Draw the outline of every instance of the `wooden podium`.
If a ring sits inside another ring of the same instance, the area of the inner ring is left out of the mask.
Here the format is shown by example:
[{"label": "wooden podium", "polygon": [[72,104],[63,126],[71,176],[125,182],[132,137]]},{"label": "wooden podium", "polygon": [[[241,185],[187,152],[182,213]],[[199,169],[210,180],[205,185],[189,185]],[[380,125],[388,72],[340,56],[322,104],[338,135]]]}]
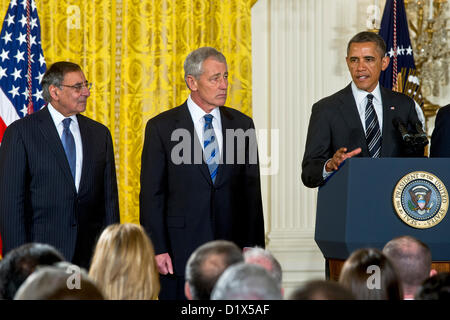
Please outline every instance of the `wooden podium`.
[{"label": "wooden podium", "polygon": [[420,239],[431,248],[433,263],[432,267],[438,271],[450,271],[450,212],[438,224],[430,228],[422,229],[411,227],[400,219],[395,210],[393,203],[393,192],[398,182],[406,175],[414,171],[421,171],[428,172],[438,177],[450,192],[450,159],[438,158],[383,158],[379,159],[363,158],[352,158],[347,160],[337,172],[329,178],[325,185],[319,188],[317,204],[315,239],[322,253],[329,263],[330,279],[337,280],[344,262],[355,249],[371,247],[381,250],[388,241],[398,236],[407,235]]}]

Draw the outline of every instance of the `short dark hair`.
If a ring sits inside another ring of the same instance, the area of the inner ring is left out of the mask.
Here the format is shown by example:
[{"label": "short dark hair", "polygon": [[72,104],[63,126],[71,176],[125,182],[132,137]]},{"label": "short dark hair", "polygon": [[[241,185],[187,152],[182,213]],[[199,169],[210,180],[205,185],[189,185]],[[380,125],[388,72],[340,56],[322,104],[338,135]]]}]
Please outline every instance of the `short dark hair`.
[{"label": "short dark hair", "polygon": [[40,265],[52,265],[58,262],[64,261],[63,255],[56,249],[50,245],[38,243],[28,243],[14,249],[6,254],[6,255],[0,263],[0,298],[11,301],[19,288],[33,271]]},{"label": "short dark hair", "polygon": [[[381,250],[374,248],[363,248],[353,252],[345,262],[342,268],[338,282],[351,291],[357,300],[403,300],[403,294],[400,279],[392,262],[383,254]],[[368,279],[371,275],[368,267],[378,267],[380,271],[380,288],[369,288],[367,284]]]},{"label": "short dark hair", "polygon": [[45,73],[42,79],[41,84],[43,91],[43,96],[44,100],[48,103],[52,100],[49,90],[50,85],[53,85],[57,87],[61,87],[65,75],[70,72],[82,71],[81,67],[74,63],[65,61],[61,61],[53,64],[51,66]]},{"label": "short dark hair", "polygon": [[[69,263],[64,263],[60,265],[48,266],[40,267],[30,275],[17,292],[14,298],[16,300],[104,300],[103,294],[93,280],[89,278],[85,270]],[[72,274],[66,270],[70,267],[75,272],[79,272],[79,287],[69,288],[68,283]]]},{"label": "short dark hair", "polygon": [[217,240],[208,242],[197,248],[191,255],[186,265],[186,280],[188,283],[193,300],[210,300],[210,296],[215,284],[225,269],[233,264],[244,261],[241,249],[235,244],[229,241],[221,240]]},{"label": "short dark hair", "polygon": [[386,51],[386,44],[382,37],[377,34],[373,32],[365,31],[359,33],[352,37],[348,44],[347,49],[347,56],[348,56],[350,49],[351,44],[353,43],[374,42],[376,45],[382,58],[385,55]]},{"label": "short dark hair", "polygon": [[416,293],[415,299],[420,300],[450,300],[450,273],[446,272],[441,272],[425,280]]},{"label": "short dark hair", "polygon": [[289,300],[353,300],[355,299],[353,295],[349,290],[338,283],[333,281],[327,280],[310,280],[301,286],[295,289],[289,296]]}]

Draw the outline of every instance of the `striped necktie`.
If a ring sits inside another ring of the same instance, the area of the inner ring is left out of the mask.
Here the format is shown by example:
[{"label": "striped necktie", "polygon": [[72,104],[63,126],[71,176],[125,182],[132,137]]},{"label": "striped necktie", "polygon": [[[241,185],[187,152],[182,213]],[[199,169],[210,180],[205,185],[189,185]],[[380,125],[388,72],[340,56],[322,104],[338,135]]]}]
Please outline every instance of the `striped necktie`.
[{"label": "striped necktie", "polygon": [[75,143],[74,138],[70,130],[70,124],[72,119],[70,118],[66,118],[62,121],[63,123],[63,127],[64,127],[61,139],[69,164],[73,178],[75,179],[76,169],[76,154]]},{"label": "striped necktie", "polygon": [[374,96],[371,94],[367,94],[367,103],[365,111],[365,116],[366,132],[365,134],[369,152],[371,158],[376,158],[380,157],[381,145],[381,133],[377,116],[374,108],[373,101]]},{"label": "striped necktie", "polygon": [[212,126],[213,115],[208,114],[204,116],[205,122],[203,130],[203,134],[204,148],[205,159],[208,166],[211,178],[214,184],[217,173],[219,161],[219,150],[217,140],[215,135],[213,125]]}]

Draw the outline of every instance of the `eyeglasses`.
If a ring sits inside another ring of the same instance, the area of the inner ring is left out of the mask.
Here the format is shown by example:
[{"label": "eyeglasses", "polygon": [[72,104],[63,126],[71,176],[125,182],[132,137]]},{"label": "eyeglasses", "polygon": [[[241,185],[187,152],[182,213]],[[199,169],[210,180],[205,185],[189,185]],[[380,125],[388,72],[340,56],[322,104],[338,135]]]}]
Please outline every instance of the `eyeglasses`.
[{"label": "eyeglasses", "polygon": [[65,85],[61,84],[61,86],[67,87],[71,88],[75,90],[75,92],[80,93],[83,88],[87,88],[89,90],[91,89],[93,84],[87,81],[85,83],[81,83],[73,85]]}]

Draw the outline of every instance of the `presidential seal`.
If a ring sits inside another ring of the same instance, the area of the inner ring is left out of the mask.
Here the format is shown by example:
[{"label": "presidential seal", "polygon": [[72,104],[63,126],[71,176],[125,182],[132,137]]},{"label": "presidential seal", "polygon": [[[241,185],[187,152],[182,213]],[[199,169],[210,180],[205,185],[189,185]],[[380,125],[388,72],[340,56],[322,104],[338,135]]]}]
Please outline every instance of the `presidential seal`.
[{"label": "presidential seal", "polygon": [[448,193],[446,188],[442,181],[433,174],[425,171],[416,171],[408,174],[401,178],[395,187],[393,194],[393,203],[396,213],[402,221],[412,227],[422,229],[434,227],[444,219],[448,209]]}]

